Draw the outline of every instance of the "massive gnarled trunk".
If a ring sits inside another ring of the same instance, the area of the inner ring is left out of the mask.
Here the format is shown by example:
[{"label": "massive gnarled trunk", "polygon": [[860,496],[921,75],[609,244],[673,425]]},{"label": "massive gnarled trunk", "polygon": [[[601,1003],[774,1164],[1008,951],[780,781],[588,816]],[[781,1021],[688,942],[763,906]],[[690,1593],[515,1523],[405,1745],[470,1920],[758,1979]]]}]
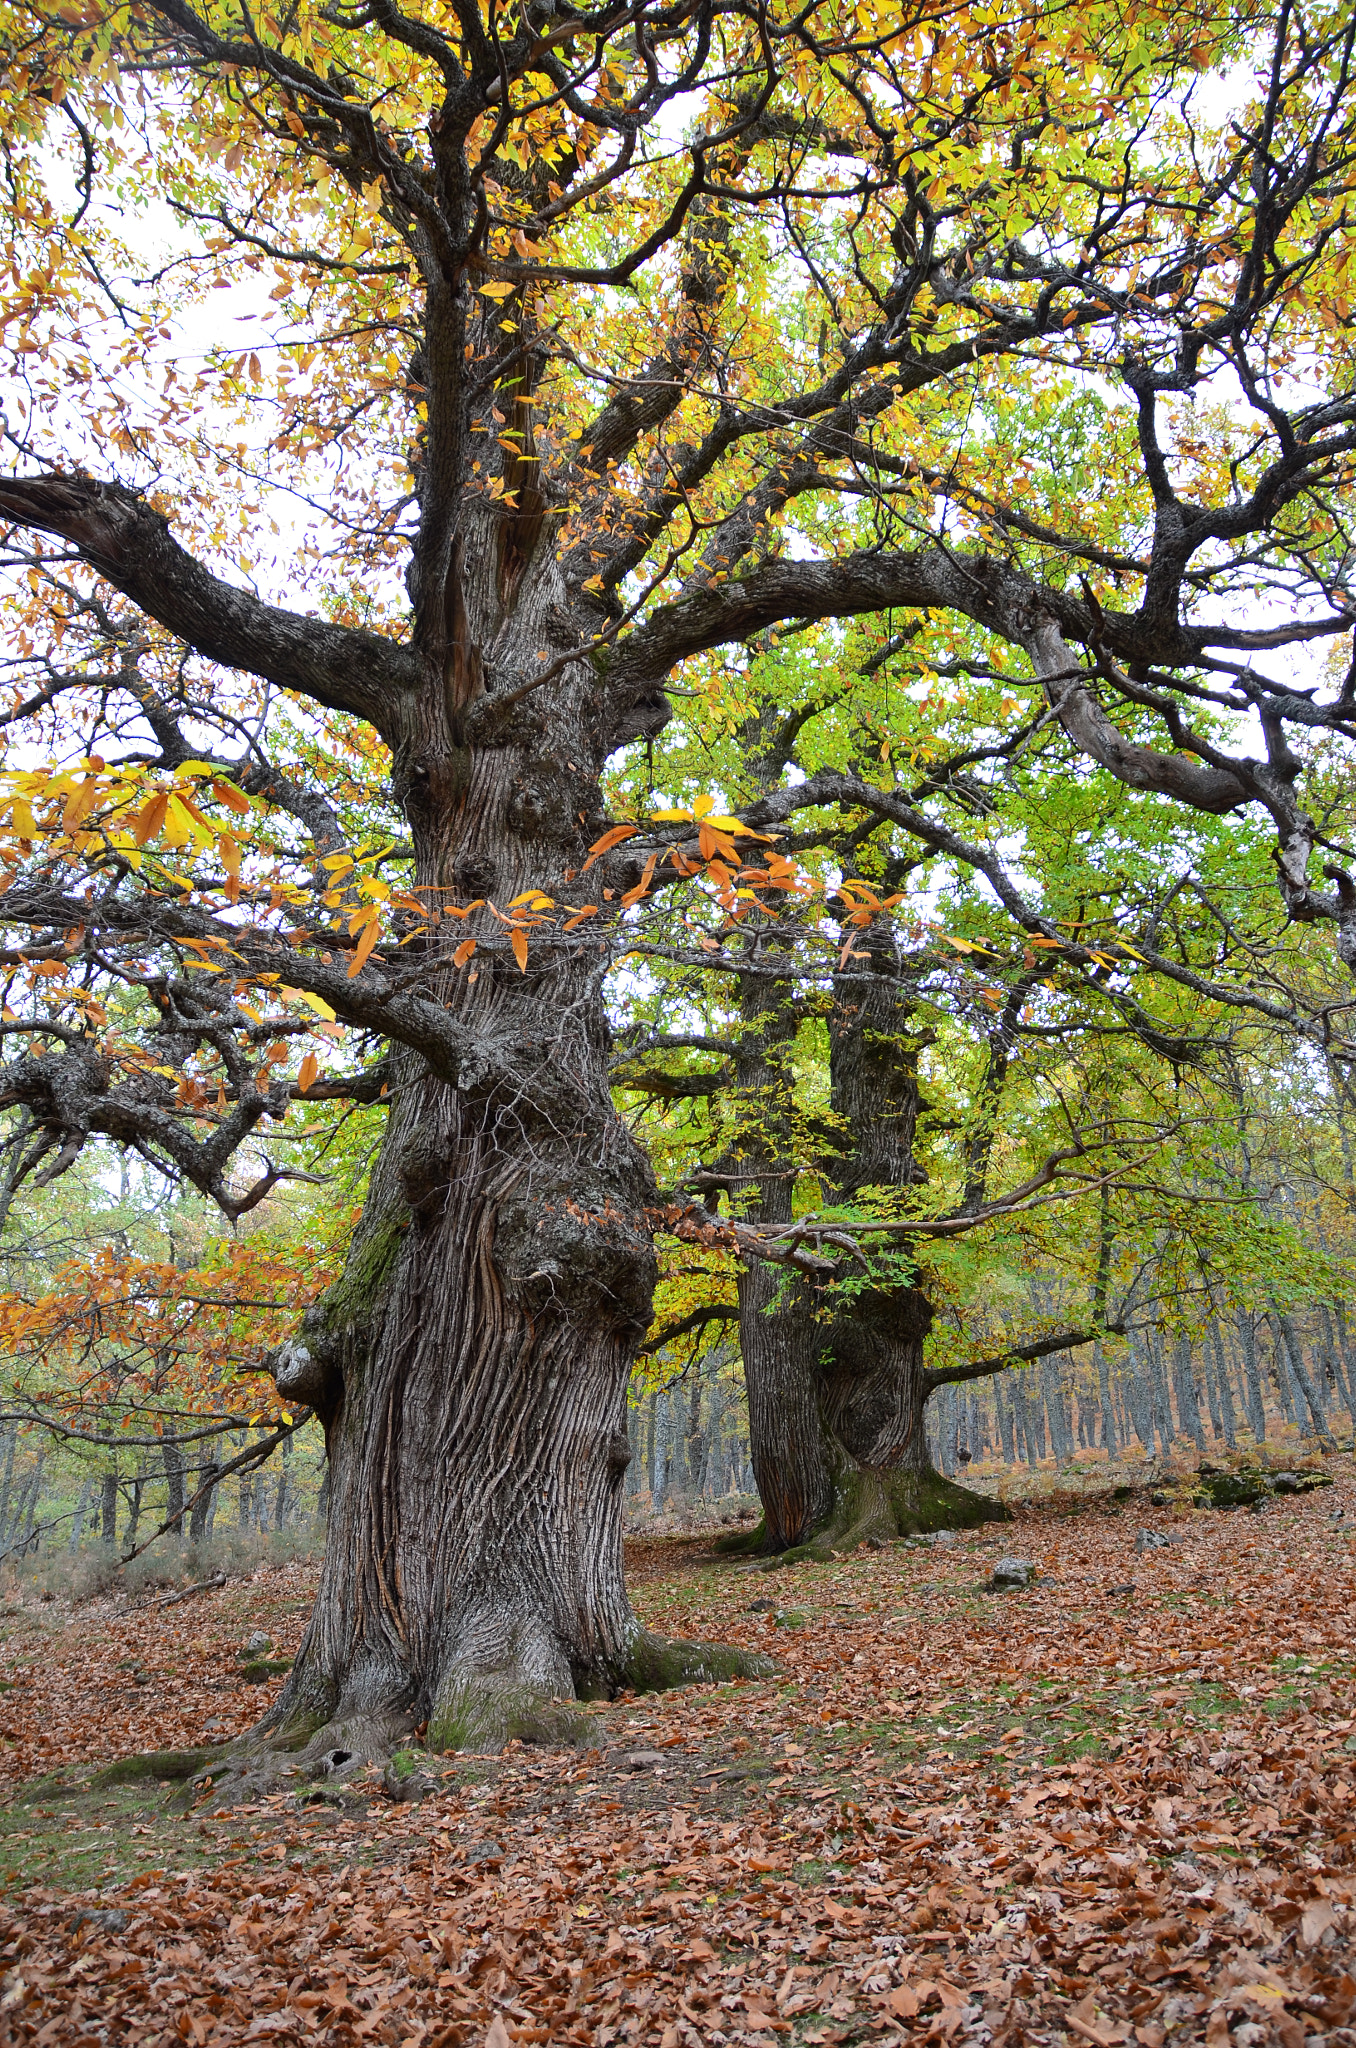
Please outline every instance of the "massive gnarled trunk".
[{"label": "massive gnarled trunk", "polygon": [[[805,1279],[756,1269],[740,1281],[740,1331],[749,1396],[752,1458],[765,1514],[755,1544],[767,1553],[812,1552],[944,1526],[969,1526],[1002,1515],[999,1506],[937,1474],[927,1449],[923,1409],[935,1383],[923,1361],[933,1309],[906,1254],[877,1254],[869,1281],[824,1292]],[[834,1159],[827,1169],[841,1201],[850,1201],[867,1188],[906,1188],[920,1177],[913,1153],[920,1102],[916,1065],[921,1041],[911,1014],[910,992],[887,934],[871,934],[863,948],[866,971],[842,973],[835,980],[829,1031]],[[769,1223],[790,1220],[796,1167],[791,1149],[790,1046],[799,1019],[784,984],[749,980],[738,1075],[757,1135],[745,1148],[744,1174],[756,1184],[756,1217]]]},{"label": "massive gnarled trunk", "polygon": [[[581,938],[531,933],[523,966],[503,925],[465,967],[431,967],[440,1000],[487,1052],[481,1074],[463,1064],[453,1085],[413,1055],[397,1055],[392,1106],[367,1205],[342,1276],[276,1363],[279,1392],[314,1405],[325,1426],[330,1463],[329,1531],[320,1594],[298,1661],[268,1726],[281,1740],[372,1754],[421,1726],[434,1747],[498,1745],[507,1735],[569,1732],[571,1698],[744,1668],[737,1655],[664,1646],[637,1627],[622,1582],[620,1495],[628,1454],[625,1405],[630,1364],[652,1313],[651,1173],[609,1099],[600,949]],[[431,685],[395,765],[416,848],[416,885],[432,902],[512,904],[532,887],[557,895],[566,866],[578,870],[597,823],[602,736],[591,722],[588,669],[550,692],[550,724],[529,705],[487,745],[464,742],[475,715],[474,662],[461,663],[455,692]],[[497,633],[499,659],[511,669],[515,639],[537,648],[550,629],[551,564],[509,609],[488,535],[481,570],[463,569],[468,645]]]}]

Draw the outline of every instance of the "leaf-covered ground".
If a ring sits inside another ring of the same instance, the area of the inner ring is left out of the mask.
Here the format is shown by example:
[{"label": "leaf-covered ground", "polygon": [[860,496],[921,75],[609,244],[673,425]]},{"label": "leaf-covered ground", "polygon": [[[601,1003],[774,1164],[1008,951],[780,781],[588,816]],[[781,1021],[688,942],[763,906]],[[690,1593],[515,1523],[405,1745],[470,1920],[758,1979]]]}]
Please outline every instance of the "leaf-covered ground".
[{"label": "leaf-covered ground", "polygon": [[[636,1606],[653,1626],[775,1648],[782,1680],[648,1697],[596,1710],[597,1751],[436,1760],[438,1791],[398,1806],[361,1780],[341,1808],[292,1801],[181,1816],[158,1787],[94,1780],[91,1764],[206,1740],[248,1725],[277,1681],[243,1681],[236,1652],[256,1628],[295,1649],[310,1588],[305,1569],[268,1572],[168,1608],[6,1611],[0,1720],[11,1775],[0,1849],[0,2039],[47,2044],[276,2041],[427,2044],[821,2042],[914,2040],[1164,2044],[1356,2048],[1352,1678],[1356,1478],[1342,1457],[1335,1488],[1252,1515],[1156,1511],[1141,1500],[1041,1506],[1004,1531],[765,1574],[702,1559],[700,1543],[640,1545],[631,1559]],[[1025,1592],[992,1595],[979,1588],[1003,1552],[1035,1558],[1047,1578]],[[1182,1535],[1166,1549],[1135,1554],[1144,1527]]]}]

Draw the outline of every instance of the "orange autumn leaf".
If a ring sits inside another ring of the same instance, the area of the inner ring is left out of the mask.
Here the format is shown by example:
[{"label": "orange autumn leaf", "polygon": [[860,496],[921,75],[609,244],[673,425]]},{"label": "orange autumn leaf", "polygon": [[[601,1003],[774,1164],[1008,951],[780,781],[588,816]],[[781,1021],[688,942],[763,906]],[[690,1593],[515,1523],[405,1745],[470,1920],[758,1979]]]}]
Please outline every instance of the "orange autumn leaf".
[{"label": "orange autumn leaf", "polygon": [[162,792],[149,799],[136,816],[132,829],[134,841],[139,846],[145,846],[161,829],[165,821],[170,800],[167,793]]},{"label": "orange autumn leaf", "polygon": [[639,828],[633,825],[620,825],[612,828],[591,846],[588,857],[580,870],[581,874],[587,872],[597,859],[630,837],[635,836]]},{"label": "orange autumn leaf", "polygon": [[373,950],[380,932],[380,918],[374,911],[364,922],[356,949],[347,971],[348,978],[354,978],[362,969]]},{"label": "orange autumn leaf", "polygon": [[657,851],[650,853],[640,880],[634,887],[623,894],[620,900],[623,907],[628,907],[643,898],[647,893],[654,874],[659,856]]}]

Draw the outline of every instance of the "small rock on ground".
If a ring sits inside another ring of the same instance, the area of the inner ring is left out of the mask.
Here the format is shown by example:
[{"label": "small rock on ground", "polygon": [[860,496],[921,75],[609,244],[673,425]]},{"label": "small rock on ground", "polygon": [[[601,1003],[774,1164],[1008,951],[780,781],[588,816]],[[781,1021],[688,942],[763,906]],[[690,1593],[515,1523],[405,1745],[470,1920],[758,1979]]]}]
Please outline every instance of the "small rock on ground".
[{"label": "small rock on ground", "polygon": [[1038,1577],[1038,1569],[1034,1561],[1015,1557],[1004,1557],[996,1561],[988,1584],[991,1591],[1023,1589],[1031,1585]]}]

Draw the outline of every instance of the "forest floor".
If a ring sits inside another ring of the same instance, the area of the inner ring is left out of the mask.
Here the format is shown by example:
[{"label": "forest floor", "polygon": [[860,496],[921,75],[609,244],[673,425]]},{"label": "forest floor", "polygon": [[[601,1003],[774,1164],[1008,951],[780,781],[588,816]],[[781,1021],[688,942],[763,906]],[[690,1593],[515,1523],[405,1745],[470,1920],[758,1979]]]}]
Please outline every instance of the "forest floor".
[{"label": "forest floor", "polygon": [[[281,1797],[249,1807],[177,1813],[161,1787],[100,1780],[95,1766],[139,1751],[201,1744],[248,1727],[280,1681],[244,1682],[237,1652],[255,1629],[294,1651],[315,1580],[311,1565],[270,1568],[174,1605],[12,1605],[0,1612],[0,1733],[9,1770],[0,1824],[0,2041],[43,2044],[376,2043],[507,2048],[511,2041],[592,2044],[990,2042],[1356,2048],[1356,1701],[1356,1466],[1330,1459],[1336,1486],[1261,1513],[1182,1512],[1092,1494],[1018,1510],[1015,1527],[765,1574],[704,1556],[701,1540],[633,1545],[630,1578],[638,1612],[661,1631],[773,1649],[782,1677],[595,1707],[597,1750],[436,1759],[437,1791],[399,1806],[362,1782],[348,1811]],[[995,1558],[1008,1552],[1037,1560],[1043,1581],[1020,1593],[981,1590]],[[1181,1539],[1138,1555],[1145,1528]]]}]

